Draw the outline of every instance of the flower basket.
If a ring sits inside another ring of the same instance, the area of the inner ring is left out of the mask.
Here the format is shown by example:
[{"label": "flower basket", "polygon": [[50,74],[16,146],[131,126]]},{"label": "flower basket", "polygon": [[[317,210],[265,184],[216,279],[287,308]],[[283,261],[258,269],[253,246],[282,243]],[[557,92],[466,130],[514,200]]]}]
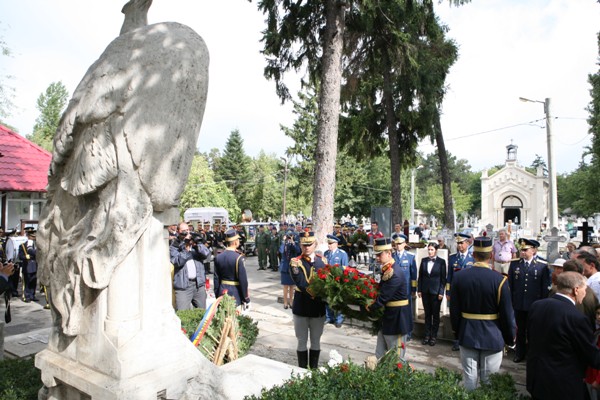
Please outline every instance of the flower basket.
[{"label": "flower basket", "polygon": [[307,290],[313,295],[325,299],[333,310],[340,312],[347,317],[364,321],[373,321],[377,320],[382,316],[383,310],[381,309],[371,313],[366,311],[365,306],[371,303],[377,298],[379,286],[375,280],[353,268],[348,267],[343,269],[338,265],[326,265],[326,267],[319,270],[316,277],[312,279]]}]

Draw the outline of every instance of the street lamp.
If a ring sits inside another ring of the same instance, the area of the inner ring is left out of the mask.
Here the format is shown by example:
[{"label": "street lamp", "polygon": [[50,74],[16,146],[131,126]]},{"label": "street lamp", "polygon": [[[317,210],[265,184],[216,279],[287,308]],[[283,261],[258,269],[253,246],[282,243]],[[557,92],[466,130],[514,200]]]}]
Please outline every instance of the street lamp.
[{"label": "street lamp", "polygon": [[552,134],[551,113],[550,111],[551,99],[547,98],[543,101],[527,99],[519,96],[519,100],[526,102],[531,102],[544,104],[544,109],[546,120],[547,142],[549,185],[549,224],[548,228],[558,227],[558,213],[557,190],[557,186],[555,166],[555,161]]},{"label": "street lamp", "polygon": [[282,221],[284,221],[285,223],[286,217],[286,196],[287,186],[288,166],[288,159],[283,157],[279,157],[284,163],[284,183],[283,194],[282,215]]}]

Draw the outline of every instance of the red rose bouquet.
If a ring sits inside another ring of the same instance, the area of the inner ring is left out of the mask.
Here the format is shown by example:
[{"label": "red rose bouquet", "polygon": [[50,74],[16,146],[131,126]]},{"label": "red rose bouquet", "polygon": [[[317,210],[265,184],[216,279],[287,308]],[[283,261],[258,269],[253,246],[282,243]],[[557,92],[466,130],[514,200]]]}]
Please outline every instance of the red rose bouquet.
[{"label": "red rose bouquet", "polygon": [[325,299],[333,310],[338,311],[350,318],[366,321],[371,321],[381,316],[370,314],[363,307],[373,302],[378,295],[379,284],[372,278],[366,275],[353,268],[347,267],[343,269],[337,264],[333,266],[329,265],[317,271],[317,275],[312,279],[307,290],[314,295]]}]

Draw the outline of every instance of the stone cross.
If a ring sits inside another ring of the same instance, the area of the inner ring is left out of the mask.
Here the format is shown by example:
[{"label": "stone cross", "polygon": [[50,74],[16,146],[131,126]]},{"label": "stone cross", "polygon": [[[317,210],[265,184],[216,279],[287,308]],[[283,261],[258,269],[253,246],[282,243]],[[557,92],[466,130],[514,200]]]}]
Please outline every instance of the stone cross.
[{"label": "stone cross", "polygon": [[584,221],[581,226],[577,228],[580,231],[582,231],[582,241],[580,245],[581,246],[589,246],[590,244],[588,241],[588,236],[590,232],[593,232],[593,228],[589,226],[588,221]]},{"label": "stone cross", "polygon": [[546,253],[546,257],[549,264],[559,257],[558,246],[558,242],[566,242],[567,240],[565,236],[559,235],[559,230],[554,226],[551,230],[551,235],[546,235],[542,239],[548,243]]}]

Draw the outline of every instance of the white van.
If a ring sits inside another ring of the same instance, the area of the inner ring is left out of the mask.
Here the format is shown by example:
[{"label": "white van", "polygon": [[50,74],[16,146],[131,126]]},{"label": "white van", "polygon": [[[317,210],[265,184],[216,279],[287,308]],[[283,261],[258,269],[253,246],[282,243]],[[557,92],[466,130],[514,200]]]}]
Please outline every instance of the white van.
[{"label": "white van", "polygon": [[211,225],[211,229],[216,223],[220,225],[225,224],[229,225],[230,221],[229,218],[229,214],[227,210],[221,207],[203,207],[199,208],[191,208],[187,209],[184,213],[184,221],[187,222],[200,223],[203,224],[208,221]]}]

